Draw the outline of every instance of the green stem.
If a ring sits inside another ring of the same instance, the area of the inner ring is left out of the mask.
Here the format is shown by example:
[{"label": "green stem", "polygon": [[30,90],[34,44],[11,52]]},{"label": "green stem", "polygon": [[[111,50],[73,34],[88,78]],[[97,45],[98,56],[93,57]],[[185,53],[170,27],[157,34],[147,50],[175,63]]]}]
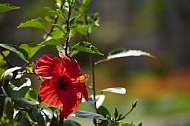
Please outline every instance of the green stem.
[{"label": "green stem", "polygon": [[[53,24],[56,24],[58,21],[59,18],[56,14],[54,17],[54,21],[50,29],[49,32],[44,31],[46,32],[46,35],[44,39],[45,40],[51,35],[54,30],[55,26]],[[33,59],[40,50],[38,50],[35,55],[32,55],[34,56],[30,58],[30,61]],[[64,4],[64,2],[63,2],[60,8],[62,9]]]},{"label": "green stem", "polygon": [[[92,85],[92,89],[94,102],[94,109],[97,114],[96,97],[95,99],[96,94],[96,90],[95,79],[95,68],[94,55],[93,54],[89,54],[90,62],[91,70],[91,74],[92,78],[91,76]],[[88,21],[87,16],[86,14],[84,17],[85,24],[88,25]],[[90,39],[90,34],[88,31],[86,36],[88,37],[86,38],[89,43]]]},{"label": "green stem", "polygon": [[94,56],[91,54],[89,54],[90,60],[91,70],[91,74],[92,88],[94,103],[94,109],[97,114],[96,98],[95,99],[96,94],[96,90],[95,79],[95,72],[94,65],[95,67],[94,62]]},{"label": "green stem", "polygon": [[[93,98],[94,102],[93,100],[94,104],[94,110],[97,114],[98,113],[96,103],[96,91],[95,76],[95,68],[94,55],[93,54],[89,54],[90,61],[91,73],[91,82],[92,86]],[[90,40],[90,34],[91,33],[87,32],[86,39],[89,43]],[[87,16],[85,13],[84,20],[86,25],[88,25],[88,21]],[[97,118],[96,122],[96,126],[99,126],[99,121]]]},{"label": "green stem", "polygon": [[67,52],[69,44],[68,45],[69,41],[70,37],[69,38],[70,34],[69,36],[70,32],[70,23],[71,11],[72,7],[70,5],[69,8],[68,15],[66,20],[67,30],[67,34],[66,32],[67,36],[67,37],[65,41],[65,55],[68,55]]},{"label": "green stem", "polygon": [[11,67],[13,67],[9,60],[7,58],[3,53],[0,48],[0,53],[5,60],[6,60],[7,64]]}]

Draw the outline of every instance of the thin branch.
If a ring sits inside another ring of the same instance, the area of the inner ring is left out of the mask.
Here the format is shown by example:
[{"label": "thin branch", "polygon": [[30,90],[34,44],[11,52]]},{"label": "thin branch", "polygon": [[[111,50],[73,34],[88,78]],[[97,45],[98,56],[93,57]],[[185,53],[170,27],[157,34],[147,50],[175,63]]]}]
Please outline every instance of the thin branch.
[{"label": "thin branch", "polygon": [[67,53],[68,48],[69,44],[68,46],[69,40],[69,38],[70,34],[69,36],[70,32],[70,21],[69,23],[71,15],[71,10],[72,8],[69,4],[69,8],[68,15],[66,21],[67,34],[66,32],[67,36],[67,37],[65,41],[65,55],[69,55]]},{"label": "thin branch", "polygon": [[[59,18],[56,14],[54,17],[54,21],[50,29],[49,32],[44,31],[46,32],[46,35],[44,39],[45,40],[51,35],[54,30],[55,26],[53,24],[56,24],[58,21]],[[40,50],[38,50],[35,55],[32,55],[34,56],[30,58],[30,62],[34,57]],[[64,2],[63,2],[61,6],[61,10],[63,8]]]},{"label": "thin branch", "polygon": [[0,53],[2,56],[6,61],[9,66],[9,67],[13,67],[11,63],[3,53],[0,48]]},{"label": "thin branch", "polygon": [[47,33],[44,39],[45,40],[49,37],[54,30],[55,26],[53,24],[56,24],[58,20],[59,17],[56,15],[55,14],[54,21],[49,32]]},{"label": "thin branch", "polygon": [[[91,79],[93,96],[94,102],[93,100],[94,104],[94,109],[96,113],[98,113],[97,108],[96,101],[97,103],[96,96],[96,91],[95,76],[95,66],[94,55],[93,54],[89,54],[90,61],[91,73]],[[90,34],[88,30],[87,32],[86,39],[89,43],[90,39]],[[88,22],[87,16],[85,13],[84,20],[86,25],[90,24]],[[94,125],[99,126],[99,121],[101,120],[97,119],[96,120],[96,124]]]}]

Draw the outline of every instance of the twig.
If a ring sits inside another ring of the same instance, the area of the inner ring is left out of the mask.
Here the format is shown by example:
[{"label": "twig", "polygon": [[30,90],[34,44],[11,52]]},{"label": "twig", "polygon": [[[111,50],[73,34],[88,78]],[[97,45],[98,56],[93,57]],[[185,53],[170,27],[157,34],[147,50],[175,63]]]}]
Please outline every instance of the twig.
[{"label": "twig", "polygon": [[[53,25],[52,24],[50,31],[47,33],[45,38],[43,39],[45,40],[49,37],[54,30],[55,26]],[[53,24],[56,24],[58,20],[59,17],[56,15],[55,15]]]},{"label": "twig", "polygon": [[71,9],[72,9],[70,5],[69,4],[69,8],[68,15],[66,20],[66,24],[67,28],[66,26],[67,30],[67,34],[66,32],[67,36],[67,37],[65,41],[65,55],[69,55],[67,53],[68,48],[69,38],[70,34],[69,36],[70,32],[70,24],[69,20],[70,22],[71,13]]},{"label": "twig", "polygon": [[6,61],[9,66],[12,67],[13,67],[9,60],[7,58],[3,53],[0,48],[0,53]]},{"label": "twig", "polygon": [[[98,113],[97,108],[96,101],[97,103],[96,96],[96,91],[95,76],[95,68],[94,55],[93,54],[89,54],[90,61],[91,73],[92,88],[93,96],[94,102],[93,100],[94,104],[94,109],[96,113]],[[85,13],[84,20],[86,25],[90,24],[88,22],[87,16]],[[85,36],[88,38],[86,38],[89,43],[90,39],[90,35],[89,31],[87,31],[87,35]],[[99,126],[99,119],[96,119],[96,124],[94,125]]]}]

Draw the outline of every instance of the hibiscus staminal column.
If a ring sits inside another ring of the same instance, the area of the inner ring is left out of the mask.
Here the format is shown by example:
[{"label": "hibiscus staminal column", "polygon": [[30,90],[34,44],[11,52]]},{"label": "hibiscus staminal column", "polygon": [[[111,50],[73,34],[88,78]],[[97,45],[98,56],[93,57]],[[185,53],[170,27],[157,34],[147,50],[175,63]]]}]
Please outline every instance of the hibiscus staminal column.
[{"label": "hibiscus staminal column", "polygon": [[88,102],[88,94],[86,88],[85,82],[88,78],[87,74],[82,74],[81,71],[80,67],[78,63],[74,58],[66,56],[65,54],[61,53],[59,55],[62,59],[62,61],[58,58],[52,55],[48,54],[46,54],[36,60],[35,70],[38,75],[45,79],[40,86],[39,93],[39,95],[42,101],[46,104],[52,107],[59,108],[60,112],[63,117],[63,118],[67,118],[69,115],[77,110],[82,99],[82,95]]}]

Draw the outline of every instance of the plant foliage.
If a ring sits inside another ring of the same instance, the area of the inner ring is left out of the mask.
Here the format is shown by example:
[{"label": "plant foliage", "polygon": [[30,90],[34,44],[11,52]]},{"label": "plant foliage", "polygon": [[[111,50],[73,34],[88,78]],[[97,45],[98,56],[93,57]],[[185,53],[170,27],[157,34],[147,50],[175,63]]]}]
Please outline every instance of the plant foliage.
[{"label": "plant foliage", "polygon": [[[51,107],[44,104],[39,95],[38,88],[33,85],[38,82],[33,82],[32,78],[35,78],[42,82],[46,79],[42,78],[36,74],[34,57],[38,56],[37,53],[47,46],[57,49],[57,52],[63,53],[67,56],[73,56],[79,53],[88,53],[91,59],[92,85],[91,89],[93,93],[88,98],[88,104],[95,110],[93,111],[79,110],[71,115],[78,118],[88,118],[92,119],[95,126],[135,126],[135,124],[123,121],[132,111],[137,106],[137,101],[134,101],[130,110],[124,114],[119,112],[117,108],[114,109],[114,114],[110,113],[106,107],[102,105],[105,98],[104,92],[123,94],[126,94],[126,89],[122,87],[112,87],[100,90],[101,94],[96,96],[95,87],[94,65],[103,62],[113,60],[111,59],[125,58],[133,56],[146,56],[154,58],[154,56],[144,51],[138,50],[115,49],[109,52],[105,59],[98,61],[93,60],[95,56],[105,56],[91,41],[90,38],[91,33],[100,26],[99,23],[100,18],[98,13],[89,14],[89,11],[91,0],[55,0],[56,7],[54,8],[45,7],[50,14],[43,17],[34,18],[20,23],[17,28],[34,28],[42,31],[44,34],[41,41],[34,43],[24,43],[20,45],[12,44],[5,44],[5,42],[0,43],[0,84],[0,125],[5,126],[14,126],[19,125],[25,119],[28,125],[39,126],[82,126],[78,122],[68,119],[63,118],[60,113],[60,108]],[[5,3],[0,3],[0,13],[5,14],[9,11],[21,8],[20,7]],[[19,66],[15,66],[9,59],[10,52],[18,58],[22,59],[23,63]],[[81,36],[84,40],[74,43],[70,40],[77,36]],[[35,75],[30,78],[26,75]],[[80,77],[85,80],[85,75]],[[138,126],[142,125],[141,122]]]}]

